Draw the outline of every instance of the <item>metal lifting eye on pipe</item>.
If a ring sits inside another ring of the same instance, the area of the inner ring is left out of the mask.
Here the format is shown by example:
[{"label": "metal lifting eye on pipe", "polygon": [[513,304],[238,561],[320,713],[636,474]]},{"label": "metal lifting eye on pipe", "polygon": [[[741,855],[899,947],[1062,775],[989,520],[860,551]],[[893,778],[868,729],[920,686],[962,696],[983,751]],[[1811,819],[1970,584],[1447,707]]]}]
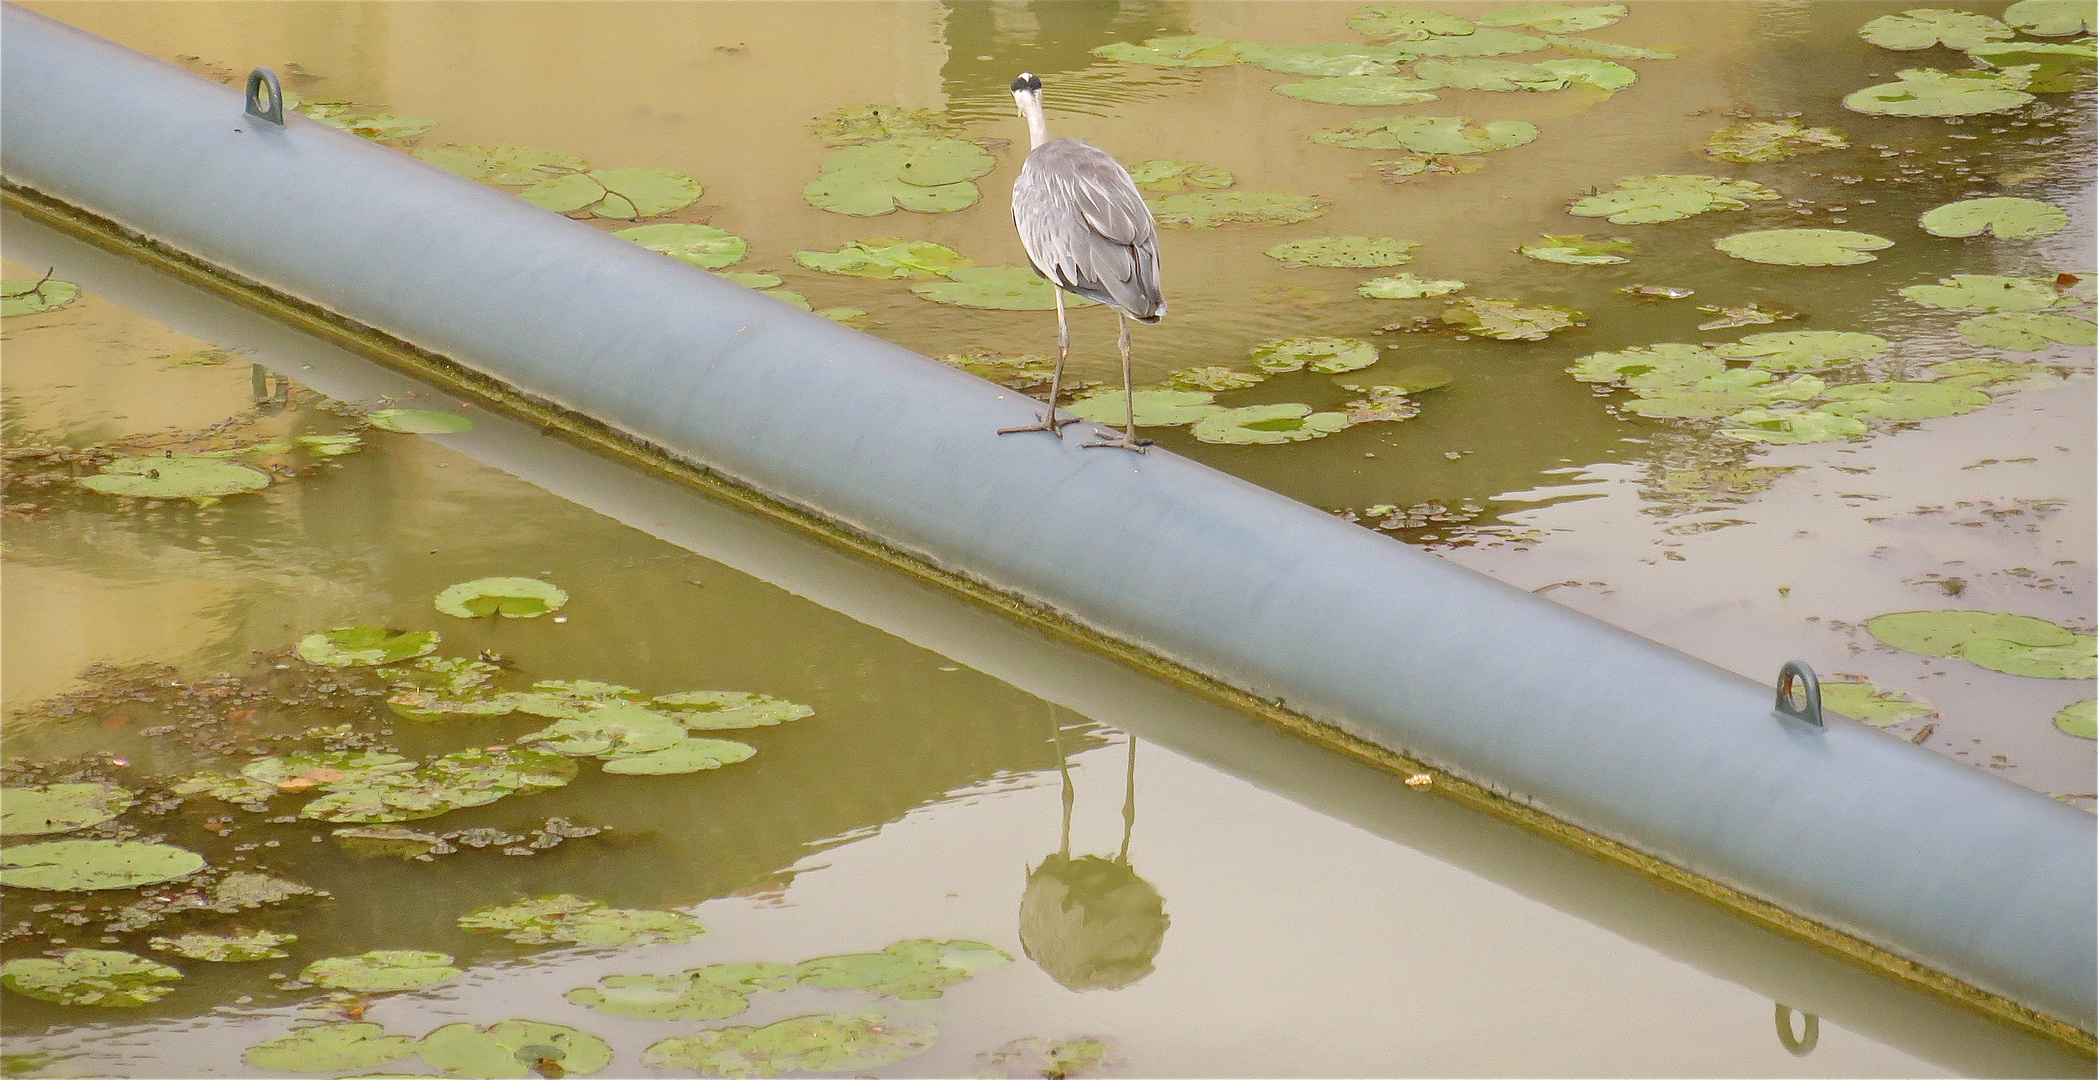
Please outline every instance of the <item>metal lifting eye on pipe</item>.
[{"label": "metal lifting eye on pipe", "polygon": [[[258,67],[249,74],[245,93],[247,114],[280,126],[284,125],[283,110],[283,94],[278,78],[272,70],[266,67]],[[266,97],[258,92],[266,87]]]},{"label": "metal lifting eye on pipe", "polygon": [[1780,1042],[1788,1052],[1794,1056],[1802,1057],[1812,1052],[1818,1043],[1819,1021],[1817,1014],[1802,1012],[1803,1022],[1800,1033],[1795,1036],[1791,1019],[1794,1009],[1783,1003],[1777,1003],[1775,1010],[1775,1023]]},{"label": "metal lifting eye on pipe", "polygon": [[[1789,661],[1781,669],[1777,687],[1775,709],[1779,714],[1803,721],[1817,727],[1824,726],[1821,694],[1817,676],[1810,666],[1801,661]],[[1793,702],[1793,684],[1796,679],[1801,685],[1801,706],[1795,706]]]}]

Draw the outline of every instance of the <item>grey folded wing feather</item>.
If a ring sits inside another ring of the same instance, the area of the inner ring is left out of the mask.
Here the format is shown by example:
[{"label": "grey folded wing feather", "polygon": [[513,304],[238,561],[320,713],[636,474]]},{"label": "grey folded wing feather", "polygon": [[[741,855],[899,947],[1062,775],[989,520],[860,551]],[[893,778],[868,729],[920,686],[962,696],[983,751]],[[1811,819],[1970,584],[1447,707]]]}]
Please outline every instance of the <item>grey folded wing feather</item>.
[{"label": "grey folded wing feather", "polygon": [[1022,242],[1037,271],[1061,288],[1110,304],[1143,321],[1154,321],[1166,312],[1159,279],[1157,238],[1151,215],[1125,169],[1105,152],[1077,140],[1057,139],[1032,151],[1013,190],[1013,210]]}]

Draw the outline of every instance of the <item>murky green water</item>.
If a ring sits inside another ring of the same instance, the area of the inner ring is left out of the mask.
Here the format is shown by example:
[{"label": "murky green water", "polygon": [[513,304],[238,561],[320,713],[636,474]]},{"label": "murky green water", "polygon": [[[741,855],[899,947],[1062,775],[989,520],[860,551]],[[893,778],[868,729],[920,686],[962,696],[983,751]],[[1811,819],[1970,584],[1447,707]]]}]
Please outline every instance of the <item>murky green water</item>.
[{"label": "murky green water", "polygon": [[[122,504],[66,485],[10,487],[6,540],[8,752],[134,785],[320,741],[278,741],[332,723],[416,758],[520,737],[540,718],[417,723],[285,652],[306,632],[356,623],[443,631],[442,656],[499,655],[505,689],[546,678],[766,693],[814,707],[813,718],[728,735],[758,749],[751,760],[684,777],[581,776],[562,788],[402,824],[438,834],[490,827],[526,839],[410,860],[354,857],[286,797],[264,814],[199,799],[112,825],[329,891],[240,916],[177,915],[167,927],[263,927],[300,934],[287,961],[218,965],[187,961],[174,994],[121,1020],[9,995],[9,1051],[67,1054],[48,1075],[250,1075],[238,1052],[286,1029],[318,991],[277,989],[267,974],[374,948],[445,951],[467,974],[434,990],[343,1006],[398,1033],[520,1017],[572,1025],[611,1042],[610,1075],[641,1075],[643,1047],[702,1025],[604,1016],[562,999],[601,976],[867,951],[909,938],[982,940],[1016,959],[924,1002],[813,988],[756,995],[751,1012],[709,1027],[868,1009],[940,1030],[929,1051],[882,1074],[977,1075],[1011,1039],[1104,1037],[1129,1075],[1904,1075],[2073,1069],[2038,1048],[1505,830],[1431,809],[1377,777],[1002,630],[912,613],[931,601],[686,506],[687,500],[329,351],[170,300],[79,254],[87,297],[57,312],[8,319],[4,394],[9,445],[191,449],[355,430],[364,448],[336,459],[290,453],[270,489],[210,506]],[[1951,274],[2078,271],[2090,247],[2088,93],[1958,125],[1845,114],[1835,98],[1914,62],[1851,36],[1892,4],[1648,4],[1600,37],[1675,50],[1621,94],[1444,92],[1444,103],[1398,111],[1531,121],[1545,134],[1469,173],[1384,182],[1370,152],[1309,144],[1306,132],[1385,111],[1314,105],[1270,92],[1293,78],[1249,67],[1167,71],[1098,60],[1095,45],[1186,32],[1275,44],[1352,40],[1345,4],[43,4],[39,6],[99,34],[213,74],[298,65],[291,88],[441,121],[419,144],[534,145],[700,177],[707,195],[666,220],[712,222],[752,241],[741,271],[775,271],[816,305],[864,308],[866,329],[926,352],[1038,352],[1053,344],[1053,316],[934,306],[895,283],[813,274],[789,256],[886,234],[942,242],[985,264],[1021,261],[1004,203],[1022,148],[1000,146],[980,204],[960,213],[852,219],[812,209],[799,194],[826,154],[810,123],[856,102],[945,109],[971,138],[1025,141],[1004,87],[1024,67],[1047,82],[1052,127],[1118,153],[1225,165],[1243,188],[1324,196],[1326,216],[1291,226],[1165,232],[1169,320],[1138,334],[1139,379],[1243,358],[1261,340],[1319,334],[1373,336],[1388,370],[1428,361],[1457,376],[1410,419],[1289,446],[1223,447],[1156,430],[1160,443],[1331,510],[1472,500],[1492,511],[1464,528],[1431,521],[1399,533],[1479,567],[1752,675],[1794,655],[1915,692],[1940,709],[1932,743],[2046,791],[2088,793],[2092,746],[2047,723],[2089,683],[2025,678],[1878,649],[1854,624],[1905,607],[1975,606],[2091,628],[2090,383],[2085,375],[2034,378],[1982,410],[1857,442],[1751,453],[1696,426],[1620,416],[1562,369],[1592,351],[1790,329],[1864,330],[1898,343],[1872,374],[1890,378],[1974,349],[1893,290]],[[1288,268],[1260,252],[1283,241],[1355,233],[1419,242],[1412,273],[1586,313],[1588,326],[1529,343],[1373,331],[1441,305],[1357,298],[1355,283],[1393,270]],[[711,931],[698,941],[604,953],[522,946],[456,925],[468,909],[551,892],[696,915]],[[1565,201],[1628,174],[1704,171],[1765,181],[1790,199],[1664,225],[1618,226],[1565,216]],[[1710,251],[1718,235],[1828,221],[1896,240],[1873,264],[1832,270],[1754,266]],[[1735,105],[1842,127],[1854,147],[1767,165],[1725,166],[1692,152]],[[1920,209],[2000,189],[2069,208],[2071,227],[2037,242],[1941,241],[1915,227]],[[9,890],[8,958],[82,945],[162,955],[54,894]],[[1074,767],[1072,855],[1098,854],[1084,904],[1123,912],[1093,936],[1022,915],[1063,842],[1059,754]],[[429,599],[451,583],[492,575],[545,576],[573,597],[557,617],[483,624],[437,615]],[[364,429],[322,393],[359,405],[450,409],[474,418],[475,433],[433,439]],[[1554,266],[1512,254],[1541,234],[1585,231],[1639,242],[1627,266]],[[1668,471],[1741,464],[1796,466],[1761,492],[1670,491]],[[1220,399],[1332,406],[1350,396],[1328,376],[1294,372]],[[1812,1054],[1795,1058],[1771,1032],[1771,997],[1828,1014]],[[1112,380],[1111,315],[1075,311],[1081,377]],[[1797,307],[1800,321],[1704,333],[1695,304]],[[251,358],[300,383],[283,403],[252,403]],[[1632,282],[1695,287],[1693,300],[1642,302],[1612,291]],[[609,831],[530,848],[551,817]],[[199,431],[233,417],[211,443],[134,437]],[[82,471],[11,460],[15,479]],[[2038,357],[2087,374],[2088,351]],[[129,892],[84,895],[95,909],[135,902]]]}]

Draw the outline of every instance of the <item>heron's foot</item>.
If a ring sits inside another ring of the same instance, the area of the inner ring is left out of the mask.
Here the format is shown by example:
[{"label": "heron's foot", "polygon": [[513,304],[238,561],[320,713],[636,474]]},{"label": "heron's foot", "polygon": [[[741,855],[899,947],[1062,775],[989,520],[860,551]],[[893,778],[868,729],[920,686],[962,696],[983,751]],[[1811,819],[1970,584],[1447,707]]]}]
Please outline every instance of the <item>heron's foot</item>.
[{"label": "heron's foot", "polygon": [[1069,417],[1050,415],[1044,416],[1041,422],[1034,425],[997,429],[997,435],[1038,431],[1047,431],[1061,438],[1063,427],[1079,422],[1080,418],[1073,416]]},{"label": "heron's foot", "polygon": [[1153,444],[1152,440],[1121,432],[1110,432],[1096,429],[1095,433],[1102,438],[1081,443],[1081,447],[1100,447],[1119,448],[1139,453],[1145,452],[1144,448]]}]

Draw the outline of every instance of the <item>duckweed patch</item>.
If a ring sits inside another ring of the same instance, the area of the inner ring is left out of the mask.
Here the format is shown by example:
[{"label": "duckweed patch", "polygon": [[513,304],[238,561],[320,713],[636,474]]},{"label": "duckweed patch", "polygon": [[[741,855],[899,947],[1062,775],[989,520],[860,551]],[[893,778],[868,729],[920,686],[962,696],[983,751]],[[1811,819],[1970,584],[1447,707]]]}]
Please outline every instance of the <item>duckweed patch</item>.
[{"label": "duckweed patch", "polygon": [[463,929],[496,933],[521,944],[572,944],[603,948],[650,944],[674,944],[688,942],[705,933],[704,926],[689,916],[669,911],[617,908],[567,893],[481,907],[459,917],[458,922]]}]

